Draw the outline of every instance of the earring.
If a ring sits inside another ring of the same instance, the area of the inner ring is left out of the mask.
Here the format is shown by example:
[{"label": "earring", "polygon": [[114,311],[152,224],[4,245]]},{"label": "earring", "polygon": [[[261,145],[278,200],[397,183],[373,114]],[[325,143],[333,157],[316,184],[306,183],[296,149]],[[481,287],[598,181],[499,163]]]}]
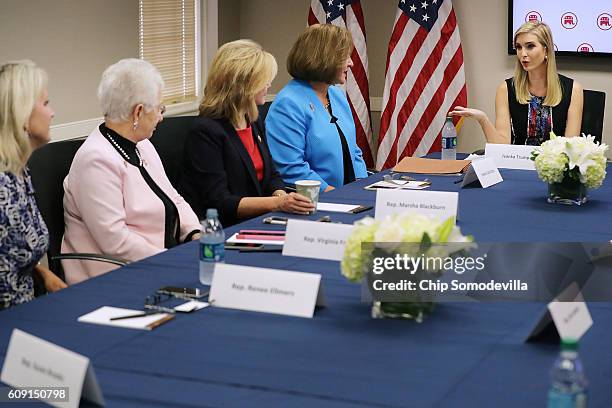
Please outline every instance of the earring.
[{"label": "earring", "polygon": [[133,122],[133,130],[136,130],[138,126],[138,121],[134,121],[136,122]]}]

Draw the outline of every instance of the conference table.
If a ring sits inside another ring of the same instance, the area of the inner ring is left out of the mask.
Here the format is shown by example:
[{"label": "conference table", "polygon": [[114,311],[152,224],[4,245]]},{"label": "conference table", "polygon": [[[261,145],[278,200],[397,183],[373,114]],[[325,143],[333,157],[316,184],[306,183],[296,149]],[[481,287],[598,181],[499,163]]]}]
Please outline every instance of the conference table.
[{"label": "conference table", "polygon": [[[265,406],[302,407],[545,407],[551,366],[560,349],[557,344],[524,342],[547,305],[536,302],[455,302],[438,304],[434,313],[422,322],[371,319],[370,304],[361,302],[361,287],[341,277],[339,262],[284,256],[279,253],[226,251],[226,263],[321,274],[326,303],[310,319],[211,307],[176,318],[150,332],[76,322],[78,317],[105,305],[142,310],[144,298],[161,286],[198,287],[198,242],[192,242],[0,313],[0,363],[4,359],[12,329],[17,328],[90,358],[108,407],[172,406],[176,407]],[[476,240],[492,242],[526,242],[609,241],[612,234],[612,181],[607,180],[601,189],[590,192],[590,201],[582,207],[547,204],[547,187],[533,171],[500,170],[505,181],[489,188],[460,188],[453,176],[429,176],[434,191],[459,191],[458,224],[464,234],[472,234]],[[612,302],[589,302],[594,324],[580,341],[580,352],[589,381],[589,407],[609,407],[612,403],[612,352]],[[381,173],[321,195],[323,202],[375,205],[375,193],[362,187],[383,178]],[[314,220],[327,214],[335,221],[349,223],[374,214],[372,210],[361,214],[325,213],[291,218]],[[245,228],[283,229],[261,223],[264,215],[225,230],[228,235]]]}]

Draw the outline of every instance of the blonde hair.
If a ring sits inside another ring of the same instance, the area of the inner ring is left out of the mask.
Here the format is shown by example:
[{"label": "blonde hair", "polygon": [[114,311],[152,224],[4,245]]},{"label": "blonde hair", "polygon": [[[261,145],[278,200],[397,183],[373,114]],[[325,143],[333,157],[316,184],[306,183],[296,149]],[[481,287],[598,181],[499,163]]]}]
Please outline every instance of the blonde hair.
[{"label": "blonde hair", "polygon": [[337,74],[353,51],[353,41],[350,32],[345,28],[329,24],[314,24],[306,29],[298,38],[290,50],[287,61],[287,70],[293,78],[309,81],[318,81],[333,85],[336,81]]},{"label": "blonde hair", "polygon": [[20,176],[26,165],[32,150],[26,128],[37,101],[47,85],[47,75],[45,71],[37,66],[32,61],[27,60],[8,62],[0,67],[0,171],[7,171]]},{"label": "blonde hair", "polygon": [[235,126],[239,123],[241,112],[245,112],[250,122],[256,121],[258,117],[258,110],[254,97],[273,80],[277,72],[277,64],[275,58],[254,41],[248,40],[239,40],[227,43],[220,47],[213,59],[207,79],[202,100],[199,107],[200,115],[216,118],[227,118]]},{"label": "blonde hair", "polygon": [[[543,104],[547,106],[556,106],[561,102],[562,96],[562,92],[561,85],[557,71],[553,38],[551,30],[547,24],[537,21],[531,21],[525,23],[518,28],[514,35],[514,44],[516,44],[517,37],[522,34],[531,34],[535,35],[538,41],[546,49],[547,65],[547,93],[545,98]],[[528,88],[528,76],[526,72],[523,68],[519,59],[517,57],[514,79],[514,83],[517,101],[521,104],[528,104],[531,98]]]}]

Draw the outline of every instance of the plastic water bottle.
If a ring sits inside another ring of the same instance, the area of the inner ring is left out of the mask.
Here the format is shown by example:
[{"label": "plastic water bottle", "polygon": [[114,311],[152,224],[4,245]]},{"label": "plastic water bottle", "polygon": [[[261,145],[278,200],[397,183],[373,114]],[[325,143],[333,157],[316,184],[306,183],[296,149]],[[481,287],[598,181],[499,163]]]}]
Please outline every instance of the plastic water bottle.
[{"label": "plastic water bottle", "polygon": [[225,239],[225,234],[222,226],[218,218],[218,214],[217,209],[208,209],[206,215],[207,218],[203,221],[201,227],[200,250],[200,258],[199,279],[202,284],[207,285],[211,284],[216,263],[224,263],[225,259],[224,249]]},{"label": "plastic water bottle", "polygon": [[559,356],[556,360],[551,370],[551,383],[548,395],[548,408],[585,408],[587,405],[587,382],[582,363],[577,353],[578,345],[577,341],[573,339],[563,339],[561,345],[561,352]]},{"label": "plastic water bottle", "polygon": [[455,127],[452,121],[452,117],[447,115],[446,121],[443,127],[441,135],[441,160],[455,160],[456,158],[457,135]]}]

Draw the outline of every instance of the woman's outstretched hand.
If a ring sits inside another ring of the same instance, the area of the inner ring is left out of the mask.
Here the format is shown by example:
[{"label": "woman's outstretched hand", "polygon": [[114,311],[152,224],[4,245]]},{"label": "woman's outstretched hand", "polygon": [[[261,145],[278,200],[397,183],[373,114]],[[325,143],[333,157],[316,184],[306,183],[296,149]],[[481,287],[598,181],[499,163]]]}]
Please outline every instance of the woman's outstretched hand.
[{"label": "woman's outstretched hand", "polygon": [[486,114],[481,110],[469,108],[461,106],[456,106],[453,110],[449,112],[449,115],[454,116],[473,118],[480,122],[486,118]]}]

